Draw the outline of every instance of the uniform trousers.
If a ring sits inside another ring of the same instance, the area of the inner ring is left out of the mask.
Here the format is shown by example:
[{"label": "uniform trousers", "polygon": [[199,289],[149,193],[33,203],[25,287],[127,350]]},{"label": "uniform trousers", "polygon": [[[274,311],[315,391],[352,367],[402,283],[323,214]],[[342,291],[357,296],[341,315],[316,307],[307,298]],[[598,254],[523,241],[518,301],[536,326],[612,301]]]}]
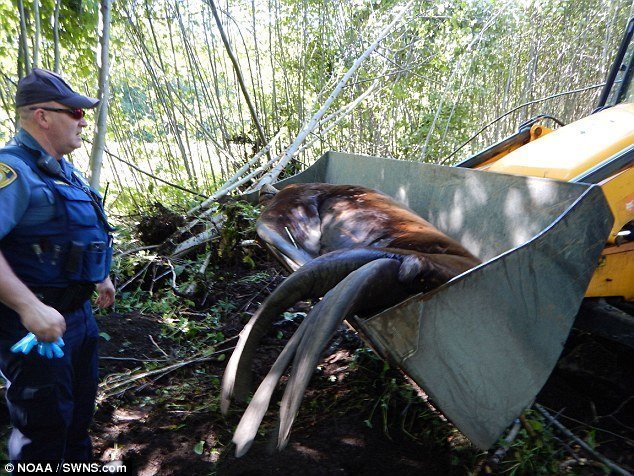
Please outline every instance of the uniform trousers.
[{"label": "uniform trousers", "polygon": [[50,359],[40,356],[35,347],[29,354],[15,354],[10,351],[11,346],[26,335],[27,331],[21,324],[16,313],[0,304],[0,371],[7,382],[6,398],[13,429],[8,442],[9,457],[11,461],[92,461],[92,446],[88,431],[93,418],[98,379],[98,328],[91,309],[90,302],[86,301],[80,309],[62,313],[66,322],[66,331],[63,337],[65,344],[63,357]]}]

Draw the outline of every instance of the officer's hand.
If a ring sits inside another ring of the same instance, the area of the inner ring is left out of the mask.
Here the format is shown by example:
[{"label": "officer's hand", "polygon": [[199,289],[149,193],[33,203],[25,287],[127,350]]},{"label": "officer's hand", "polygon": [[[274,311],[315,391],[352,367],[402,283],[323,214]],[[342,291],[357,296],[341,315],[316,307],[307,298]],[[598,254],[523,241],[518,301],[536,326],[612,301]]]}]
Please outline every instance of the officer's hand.
[{"label": "officer's hand", "polygon": [[96,287],[98,294],[95,304],[101,308],[105,308],[109,307],[114,303],[115,295],[115,289],[113,284],[109,276],[101,283],[97,283]]},{"label": "officer's hand", "polygon": [[37,303],[27,308],[20,313],[21,321],[25,328],[36,336],[38,342],[54,342],[63,335],[66,329],[66,324],[63,316],[55,309],[37,301]]}]

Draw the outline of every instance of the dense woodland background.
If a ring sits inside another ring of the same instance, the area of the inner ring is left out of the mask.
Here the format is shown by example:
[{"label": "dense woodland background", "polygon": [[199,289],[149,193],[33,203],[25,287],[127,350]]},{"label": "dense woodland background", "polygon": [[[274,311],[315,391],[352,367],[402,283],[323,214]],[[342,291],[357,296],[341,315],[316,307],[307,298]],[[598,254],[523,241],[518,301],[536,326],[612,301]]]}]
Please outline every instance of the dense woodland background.
[{"label": "dense woodland background", "polygon": [[[17,129],[13,100],[18,79],[35,66],[59,71],[79,92],[102,99],[101,107],[87,115],[84,146],[70,158],[105,195],[108,214],[118,227],[113,277],[118,291],[115,308],[99,314],[102,379],[94,428],[95,455],[100,461],[123,460],[133,474],[271,474],[291,474],[377,474],[569,474],[607,474],[606,466],[569,436],[555,436],[550,420],[529,409],[499,449],[483,455],[438,414],[401,375],[373,356],[352,333],[341,330],[313,381],[294,436],[300,448],[272,457],[262,448],[245,460],[234,460],[230,440],[238,415],[219,415],[219,380],[237,335],[263,298],[282,280],[282,274],[253,239],[257,209],[243,203],[217,199],[257,188],[264,183],[300,171],[329,150],[446,164],[455,163],[512,133],[527,119],[545,112],[566,123],[591,113],[634,5],[633,0],[461,0],[457,1],[371,0],[0,0],[0,144],[8,141]],[[625,467],[632,468],[631,389],[577,375],[576,339],[566,369],[558,369],[538,398],[591,446]],[[607,382],[632,383],[630,359],[597,352],[597,343],[580,339],[593,357],[582,365],[611,374]],[[281,347],[309,306],[300,304],[282,317],[268,343],[270,349]],[[354,447],[345,442],[351,433],[365,443]],[[261,354],[260,371],[273,354],[270,350]],[[0,424],[0,449],[7,433]],[[309,457],[320,454],[320,467]]]},{"label": "dense woodland background", "polygon": [[109,98],[107,110],[98,128],[98,111],[91,115],[95,129],[86,133],[86,149],[72,157],[104,189],[109,182],[110,205],[126,211],[156,201],[188,209],[240,172],[239,178],[247,178],[245,170],[258,172],[253,179],[245,179],[239,190],[250,188],[294,142],[281,173],[294,173],[330,149],[410,160],[451,163],[466,157],[517,129],[520,123],[544,111],[566,122],[591,112],[628,18],[634,13],[634,3],[629,0],[566,0],[518,1],[484,0],[398,2],[393,0],[335,2],[320,0],[119,0],[0,0],[0,141],[7,141],[15,131],[14,93],[18,78],[35,65],[59,71],[84,94]]}]

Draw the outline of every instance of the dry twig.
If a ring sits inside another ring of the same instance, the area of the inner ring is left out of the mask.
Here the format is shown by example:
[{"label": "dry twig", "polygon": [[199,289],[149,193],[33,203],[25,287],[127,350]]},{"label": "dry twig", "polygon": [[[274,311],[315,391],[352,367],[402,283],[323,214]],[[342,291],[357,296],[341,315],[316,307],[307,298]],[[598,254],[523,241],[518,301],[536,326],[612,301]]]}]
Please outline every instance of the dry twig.
[{"label": "dry twig", "polygon": [[535,404],[535,408],[559,431],[576,442],[581,448],[616,473],[625,476],[632,476],[632,474],[619,466],[611,460],[592,449],[587,443],[575,435],[548,412],[545,408],[538,404]]}]

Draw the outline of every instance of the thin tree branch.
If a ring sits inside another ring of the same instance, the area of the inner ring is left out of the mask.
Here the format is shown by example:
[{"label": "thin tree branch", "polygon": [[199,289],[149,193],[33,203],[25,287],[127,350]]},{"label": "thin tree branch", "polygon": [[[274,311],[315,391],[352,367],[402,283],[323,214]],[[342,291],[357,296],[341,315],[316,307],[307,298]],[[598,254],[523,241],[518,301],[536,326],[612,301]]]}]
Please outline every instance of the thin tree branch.
[{"label": "thin tree branch", "polygon": [[228,55],[233,66],[242,92],[253,121],[256,126],[262,144],[267,142],[264,131],[261,125],[247,89],[244,80],[239,64],[232,50],[218,14],[215,4],[213,0],[204,0],[210,6],[220,34]]},{"label": "thin tree branch", "polygon": [[[206,195],[191,190],[163,179],[153,174],[148,172],[112,153],[105,148],[104,151],[107,155],[127,165],[137,171],[152,178],[165,184],[178,189],[201,197],[206,198]],[[85,142],[92,144],[91,140],[84,139]]]},{"label": "thin tree branch", "polygon": [[524,103],[519,105],[499,116],[485,125],[466,141],[457,148],[450,154],[437,163],[442,165],[489,127],[500,120],[518,110],[529,105],[545,101],[558,97],[573,94],[603,87],[606,83],[602,83],[586,87],[564,92],[554,94],[549,96]]},{"label": "thin tree branch", "polygon": [[568,437],[573,439],[583,449],[602,463],[618,474],[625,476],[632,476],[632,473],[628,472],[606,457],[600,454],[593,449],[584,441],[575,435],[551,415],[545,408],[538,404],[535,404],[535,408],[557,429]]},{"label": "thin tree branch", "polygon": [[379,34],[375,40],[352,65],[339,82],[325,102],[322,106],[313,116],[300,132],[292,144],[286,150],[282,158],[272,170],[259,181],[255,188],[258,189],[265,185],[274,182],[291,159],[307,136],[317,125],[319,121],[339,95],[350,78],[354,75],[361,65],[376,49],[379,45],[392,31],[394,27],[398,24],[414,3],[414,0],[410,0],[395,16],[395,17]]}]

